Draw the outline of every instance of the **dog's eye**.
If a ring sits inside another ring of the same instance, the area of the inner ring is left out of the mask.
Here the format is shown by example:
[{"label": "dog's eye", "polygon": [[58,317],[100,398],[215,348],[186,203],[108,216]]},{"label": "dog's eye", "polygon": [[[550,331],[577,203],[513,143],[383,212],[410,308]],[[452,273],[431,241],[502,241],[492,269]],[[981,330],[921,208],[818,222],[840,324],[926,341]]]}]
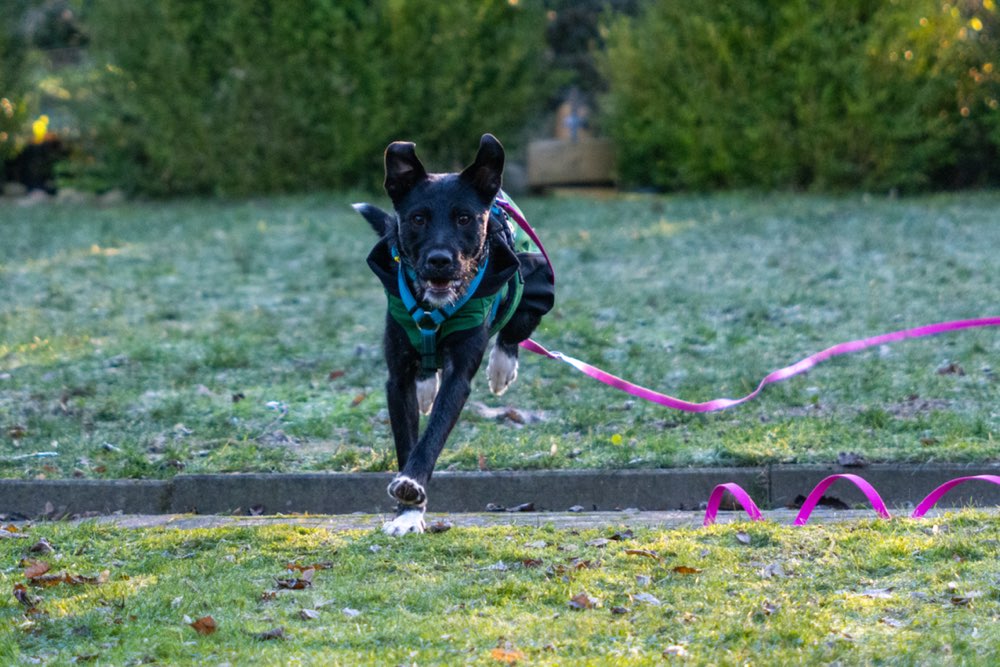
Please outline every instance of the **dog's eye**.
[{"label": "dog's eye", "polygon": [[416,225],[421,225],[425,224],[426,220],[426,216],[418,213],[419,214],[413,214],[410,218],[410,222]]},{"label": "dog's eye", "polygon": [[456,219],[457,224],[464,226],[469,224],[472,220],[472,216],[465,214],[459,214]]}]

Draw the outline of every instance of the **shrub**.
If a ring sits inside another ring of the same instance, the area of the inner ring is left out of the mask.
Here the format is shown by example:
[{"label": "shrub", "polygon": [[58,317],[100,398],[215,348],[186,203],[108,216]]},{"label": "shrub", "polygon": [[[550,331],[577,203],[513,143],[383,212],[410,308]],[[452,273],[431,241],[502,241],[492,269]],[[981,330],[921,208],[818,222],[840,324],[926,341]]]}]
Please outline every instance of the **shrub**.
[{"label": "shrub", "polygon": [[936,0],[901,2],[850,0],[834,3],[794,0],[776,4],[760,0],[696,4],[656,0],[636,18],[612,17],[602,68],[611,85],[604,103],[605,121],[619,145],[620,173],[626,182],[663,188],[780,187],[903,189],[997,182],[996,154],[1000,139],[997,105],[997,13],[993,0],[942,5]]},{"label": "shrub", "polygon": [[26,97],[27,85],[27,66],[28,44],[20,32],[20,22],[26,3],[20,0],[0,1],[0,182],[3,181],[3,162],[16,154],[20,150],[21,136],[28,113]]},{"label": "shrub", "polygon": [[381,170],[381,151],[390,140],[405,138],[418,141],[422,155],[447,166],[469,159],[480,132],[489,131],[514,141],[536,109],[536,92],[545,77],[544,16],[539,5],[499,0],[471,3],[388,0],[241,0],[225,2],[103,0],[92,5],[88,14],[94,70],[86,87],[78,91],[84,123],[93,128],[89,143],[94,163],[86,170],[101,180],[146,193],[250,193],[370,185]]}]

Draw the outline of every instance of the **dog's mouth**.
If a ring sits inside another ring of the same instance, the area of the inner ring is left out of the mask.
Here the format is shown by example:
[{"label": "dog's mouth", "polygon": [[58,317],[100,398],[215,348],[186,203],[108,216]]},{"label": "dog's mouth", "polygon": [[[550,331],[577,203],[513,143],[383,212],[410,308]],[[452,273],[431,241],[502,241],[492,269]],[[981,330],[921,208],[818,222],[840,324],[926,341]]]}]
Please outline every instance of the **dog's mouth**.
[{"label": "dog's mouth", "polygon": [[455,301],[461,293],[465,281],[461,279],[435,278],[429,279],[421,279],[422,293],[422,299],[436,306],[444,305]]}]

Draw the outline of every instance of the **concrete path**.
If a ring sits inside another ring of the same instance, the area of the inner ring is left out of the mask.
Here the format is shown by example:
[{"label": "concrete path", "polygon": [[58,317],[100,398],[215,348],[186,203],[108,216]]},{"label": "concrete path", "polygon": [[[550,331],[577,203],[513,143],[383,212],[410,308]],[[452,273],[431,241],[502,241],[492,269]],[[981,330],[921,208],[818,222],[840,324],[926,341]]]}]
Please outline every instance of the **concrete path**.
[{"label": "concrete path", "polygon": [[[744,488],[761,508],[784,508],[808,493],[820,480],[834,473],[854,473],[870,481],[890,508],[913,506],[937,486],[953,478],[981,474],[1000,475],[1000,465],[883,465],[852,468],[836,466],[766,466],[751,468],[709,468],[621,470],[510,471],[436,474],[429,487],[430,510],[453,513],[482,512],[490,505],[508,508],[529,504],[540,512],[565,512],[573,507],[591,513],[637,509],[660,517],[679,510],[696,510],[704,505],[715,485],[732,481]],[[214,515],[295,514],[349,515],[359,512],[375,515],[391,512],[394,506],[384,491],[392,475],[388,473],[339,474],[307,473],[303,474],[241,474],[179,475],[170,480],[0,480],[0,516],[30,518],[121,513],[148,515],[209,514]],[[942,500],[942,506],[1000,506],[1000,486],[976,481],[956,487]],[[849,483],[840,479],[824,495],[846,507],[866,508],[865,498]]]}]

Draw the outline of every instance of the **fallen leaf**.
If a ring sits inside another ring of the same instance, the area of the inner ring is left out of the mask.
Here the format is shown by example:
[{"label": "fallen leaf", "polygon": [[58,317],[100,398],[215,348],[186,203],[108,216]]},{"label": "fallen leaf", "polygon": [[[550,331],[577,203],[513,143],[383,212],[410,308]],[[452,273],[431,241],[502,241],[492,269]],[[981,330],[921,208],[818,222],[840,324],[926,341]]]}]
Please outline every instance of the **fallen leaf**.
[{"label": "fallen leaf", "polygon": [[55,586],[59,584],[69,584],[75,586],[86,584],[95,585],[106,584],[111,577],[111,573],[108,569],[93,577],[77,574],[71,574],[68,572],[58,572],[54,574],[44,574],[28,579],[33,586],[42,586],[44,587]]},{"label": "fallen leaf", "polygon": [[874,588],[861,591],[862,596],[873,599],[886,599],[891,598],[894,596],[892,587],[886,588],[876,589]]},{"label": "fallen leaf", "polygon": [[254,635],[254,638],[259,641],[281,640],[285,639],[285,633],[284,628],[280,626]]},{"label": "fallen leaf", "polygon": [[514,664],[521,660],[524,660],[526,656],[522,651],[516,649],[498,648],[491,649],[490,655],[492,659],[507,664]]},{"label": "fallen leaf", "polygon": [[587,546],[598,548],[602,548],[608,545],[612,541],[607,538],[596,538],[598,539],[591,540],[586,543]]},{"label": "fallen leaf", "polygon": [[29,593],[27,587],[23,584],[19,583],[14,585],[13,594],[16,600],[22,605],[29,608],[29,610],[34,609],[39,600],[40,599],[34,597]]},{"label": "fallen leaf", "polygon": [[584,507],[580,505],[575,505],[567,509],[569,512],[578,513],[585,511]]},{"label": "fallen leaf", "polygon": [[428,525],[426,529],[427,532],[433,534],[437,534],[445,532],[453,528],[453,524],[447,521],[439,520]]},{"label": "fallen leaf", "polygon": [[8,436],[13,440],[18,440],[24,438],[27,434],[27,430],[24,426],[18,425],[14,425],[8,429]]},{"label": "fallen leaf", "polygon": [[360,403],[364,401],[367,396],[367,393],[359,393],[352,399],[351,403],[351,407],[357,407]]},{"label": "fallen leaf", "polygon": [[638,585],[644,587],[648,587],[652,582],[652,578],[648,575],[641,574],[636,576],[636,581]]},{"label": "fallen leaf", "polygon": [[844,467],[865,467],[868,463],[863,455],[853,452],[840,452],[837,456],[837,464]]},{"label": "fallen leaf", "polygon": [[361,611],[347,607],[346,607],[341,610],[344,615],[350,618],[358,617],[361,613]]},{"label": "fallen leaf", "polygon": [[906,626],[907,622],[897,619],[889,617],[884,617],[879,619],[879,622],[894,628],[901,628]]},{"label": "fallen leaf", "polygon": [[217,624],[212,616],[208,615],[209,616],[204,616],[194,621],[189,624],[199,635],[210,635],[217,631]]},{"label": "fallen leaf", "polygon": [[27,561],[25,564],[24,576],[29,579],[37,579],[49,571],[51,567],[48,563],[41,561]]},{"label": "fallen leaf", "polygon": [[343,370],[334,370],[329,372],[328,377],[328,381],[332,381],[344,376],[347,372]]},{"label": "fallen leaf", "polygon": [[610,539],[616,541],[623,541],[631,539],[635,536],[631,529],[627,529],[623,531],[616,532],[610,536]]},{"label": "fallen leaf", "polygon": [[315,620],[319,619],[320,615],[318,611],[311,609],[302,609],[299,613],[299,617],[303,620]]},{"label": "fallen leaf", "polygon": [[547,416],[543,411],[532,411],[520,409],[508,406],[496,407],[490,407],[480,402],[472,402],[468,404],[478,417],[488,420],[494,420],[500,422],[507,421],[512,423],[517,426],[521,426],[530,423],[546,422]]},{"label": "fallen leaf", "polygon": [[48,541],[43,537],[37,542],[29,548],[29,552],[36,553],[40,553],[44,554],[51,553],[55,550]]},{"label": "fallen leaf", "polygon": [[521,561],[523,567],[530,569],[540,567],[544,562],[540,559],[535,559],[529,558]]},{"label": "fallen leaf", "polygon": [[780,605],[778,605],[769,601],[765,600],[762,604],[762,609],[766,616],[770,616],[777,612],[780,608]]},{"label": "fallen leaf", "polygon": [[761,576],[768,579],[773,577],[784,578],[788,576],[785,571],[782,564],[780,562],[776,562],[766,566],[766,567],[761,570]]},{"label": "fallen leaf", "polygon": [[736,538],[738,542],[744,545],[751,545],[751,539],[750,535],[741,531],[736,533]]},{"label": "fallen leaf", "polygon": [[940,375],[953,375],[964,376],[966,373],[961,365],[955,362],[950,362],[939,367],[936,372]]},{"label": "fallen leaf", "polygon": [[323,570],[333,568],[333,563],[328,561],[308,565],[304,565],[296,563],[289,563],[285,566],[287,570],[292,571],[305,572],[309,570]]},{"label": "fallen leaf", "polygon": [[615,606],[610,609],[610,613],[613,615],[623,615],[631,613],[631,609],[621,606]]},{"label": "fallen leaf", "polygon": [[301,590],[312,586],[312,580],[315,570],[311,569],[307,569],[302,572],[300,578],[276,579],[276,584],[279,589],[294,590]]},{"label": "fallen leaf", "polygon": [[651,551],[642,549],[626,549],[625,552],[627,555],[640,556],[657,560],[661,560],[661,557],[655,553]]},{"label": "fallen leaf", "polygon": [[665,648],[663,652],[663,657],[674,657],[685,658],[690,655],[686,648],[680,645],[672,645]]},{"label": "fallen leaf", "polygon": [[527,503],[523,503],[511,508],[509,508],[505,511],[512,513],[521,512],[532,512],[537,511],[533,502],[529,502]]},{"label": "fallen leaf", "polygon": [[572,609],[581,610],[593,609],[599,602],[598,600],[590,596],[586,592],[581,592],[571,598],[568,604]]},{"label": "fallen leaf", "polygon": [[696,574],[701,572],[703,570],[688,566],[675,566],[672,570],[674,573],[686,575]]},{"label": "fallen leaf", "polygon": [[633,596],[633,599],[654,606],[661,606],[661,601],[654,596],[648,593],[638,593]]},{"label": "fallen leaf", "polygon": [[536,542],[531,542],[524,545],[526,548],[535,549],[543,549],[549,545],[544,541],[534,541]]}]

